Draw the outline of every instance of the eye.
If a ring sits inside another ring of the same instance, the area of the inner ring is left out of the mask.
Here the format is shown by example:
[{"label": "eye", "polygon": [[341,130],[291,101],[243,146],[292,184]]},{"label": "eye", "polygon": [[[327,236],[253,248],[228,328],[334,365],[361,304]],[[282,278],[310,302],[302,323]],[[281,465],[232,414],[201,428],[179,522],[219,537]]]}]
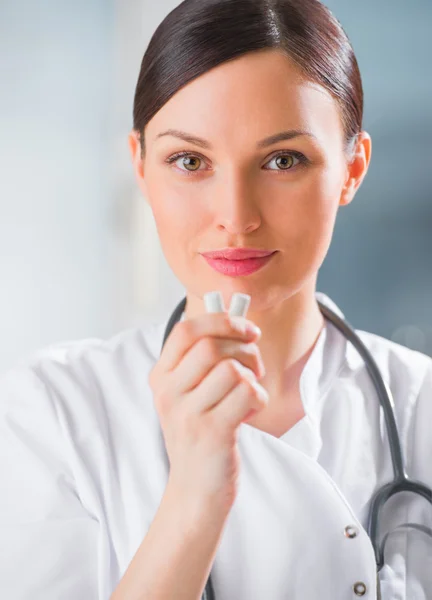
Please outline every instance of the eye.
[{"label": "eye", "polygon": [[[305,164],[309,161],[302,153],[295,151],[283,151],[278,154],[271,159],[268,164],[276,161],[277,169],[265,169],[267,170],[271,170],[288,171],[293,169],[300,164]],[[296,159],[298,162],[294,163]]]},{"label": "eye", "polygon": [[[176,163],[182,161],[178,166],[179,170],[183,171],[186,175],[190,175],[199,170],[204,170],[199,168],[204,159],[197,155],[191,152],[184,151],[175,154],[164,161],[169,164]],[[309,162],[307,158],[301,153],[297,151],[283,151],[271,159],[268,164],[276,160],[277,169],[264,169],[267,170],[274,170],[282,172],[292,170],[297,166],[305,164]],[[296,164],[295,161],[299,161]]]},{"label": "eye", "polygon": [[168,158],[166,161],[168,164],[175,163],[181,159],[183,159],[183,165],[185,169],[179,166],[180,170],[186,171],[191,173],[199,170],[199,166],[203,159],[196,155],[192,153],[188,152],[180,152]]}]

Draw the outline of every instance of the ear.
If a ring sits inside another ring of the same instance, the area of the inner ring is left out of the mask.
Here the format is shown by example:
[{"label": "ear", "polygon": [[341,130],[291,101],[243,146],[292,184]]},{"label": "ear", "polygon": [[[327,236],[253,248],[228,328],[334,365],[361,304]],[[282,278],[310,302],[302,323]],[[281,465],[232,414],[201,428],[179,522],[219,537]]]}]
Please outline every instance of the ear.
[{"label": "ear", "polygon": [[142,193],[146,198],[146,187],[144,175],[144,161],[141,156],[140,133],[133,129],[130,133],[128,137],[128,143],[131,156],[134,173],[136,179]]},{"label": "ear", "polygon": [[367,173],[371,158],[372,146],[372,141],[370,136],[366,131],[362,131],[358,136],[353,154],[351,159],[347,166],[346,177],[339,204],[343,206],[350,204]]}]

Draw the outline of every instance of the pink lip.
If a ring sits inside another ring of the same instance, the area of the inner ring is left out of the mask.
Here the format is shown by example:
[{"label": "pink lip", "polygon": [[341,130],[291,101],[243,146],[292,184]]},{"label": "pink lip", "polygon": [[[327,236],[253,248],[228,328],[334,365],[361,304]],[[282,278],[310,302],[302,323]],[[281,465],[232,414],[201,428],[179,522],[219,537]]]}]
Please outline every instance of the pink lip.
[{"label": "pink lip", "polygon": [[[225,275],[232,276],[245,276],[253,273],[266,265],[271,259],[275,252],[269,251],[262,251],[246,249],[230,249],[222,251],[203,253],[202,255],[210,266],[215,270]],[[229,258],[226,258],[228,254]]]},{"label": "pink lip", "polygon": [[240,260],[252,258],[259,258],[271,255],[275,251],[258,249],[248,248],[227,248],[219,250],[201,253],[204,257],[212,259],[217,259]]}]

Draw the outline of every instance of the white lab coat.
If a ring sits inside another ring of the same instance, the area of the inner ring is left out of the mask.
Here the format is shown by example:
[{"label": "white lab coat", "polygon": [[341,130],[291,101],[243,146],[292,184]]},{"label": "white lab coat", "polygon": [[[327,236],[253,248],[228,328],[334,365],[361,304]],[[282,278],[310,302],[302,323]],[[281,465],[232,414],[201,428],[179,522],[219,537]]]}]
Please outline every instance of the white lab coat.
[{"label": "white lab coat", "polygon": [[[137,550],[156,513],[168,479],[168,463],[161,430],[148,382],[148,373],[159,354],[166,322],[128,330],[109,340],[87,340],[51,346],[2,376],[0,388],[0,597],[9,600],[108,600]],[[238,428],[241,463],[239,493],[228,518],[212,569],[212,580],[217,600],[337,600],[358,598],[353,587],[358,581],[366,585],[365,599],[376,598],[376,571],[372,546],[365,530],[370,498],[375,490],[393,477],[387,435],[376,395],[361,358],[334,327],[327,323],[302,374],[301,390],[306,416],[279,439],[245,423]],[[370,333],[358,332],[371,350],[394,395],[397,419],[407,470],[411,476],[432,487],[432,359]],[[424,600],[432,598],[432,540],[422,531],[400,531],[388,537],[385,567],[380,575],[383,600]],[[383,532],[401,523],[414,521],[432,527],[432,510],[425,500],[404,494],[390,501],[382,524]],[[358,536],[349,538],[345,535],[346,526],[358,527]],[[341,314],[330,298],[318,293],[318,297]]]}]

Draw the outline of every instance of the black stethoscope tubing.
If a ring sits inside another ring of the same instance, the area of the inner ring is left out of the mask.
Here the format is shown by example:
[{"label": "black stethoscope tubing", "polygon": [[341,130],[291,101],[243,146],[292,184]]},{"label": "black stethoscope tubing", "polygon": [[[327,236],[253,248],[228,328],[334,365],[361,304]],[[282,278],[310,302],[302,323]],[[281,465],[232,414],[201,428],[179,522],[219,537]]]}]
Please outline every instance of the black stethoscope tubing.
[{"label": "black stethoscope tubing", "polygon": [[[384,546],[389,534],[387,533],[380,546],[379,541],[379,520],[381,511],[385,503],[397,493],[407,491],[423,496],[432,506],[432,490],[420,482],[409,479],[404,468],[402,451],[394,411],[394,401],[390,390],[384,381],[374,358],[350,324],[317,299],[322,315],[339,330],[347,340],[351,342],[363,359],[366,367],[375,387],[380,404],[383,410],[389,440],[389,444],[394,476],[393,480],[377,490],[371,500],[367,531],[374,549],[378,573],[384,565]],[[185,310],[187,298],[183,298],[173,312],[167,324],[164,334],[162,348],[174,326],[181,318]],[[201,600],[215,600],[215,594],[209,577]],[[399,527],[411,527],[422,531],[432,537],[432,529],[422,525],[407,523]]]}]

